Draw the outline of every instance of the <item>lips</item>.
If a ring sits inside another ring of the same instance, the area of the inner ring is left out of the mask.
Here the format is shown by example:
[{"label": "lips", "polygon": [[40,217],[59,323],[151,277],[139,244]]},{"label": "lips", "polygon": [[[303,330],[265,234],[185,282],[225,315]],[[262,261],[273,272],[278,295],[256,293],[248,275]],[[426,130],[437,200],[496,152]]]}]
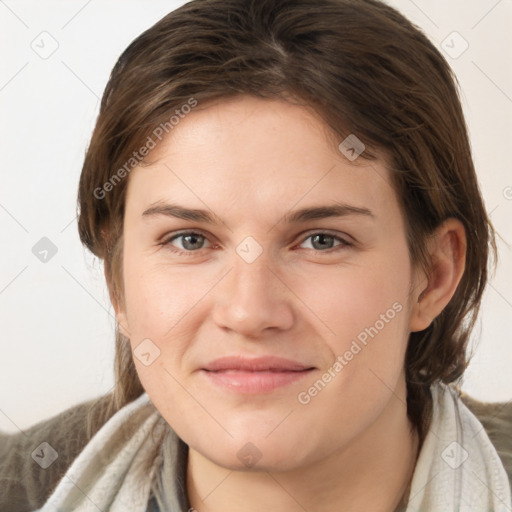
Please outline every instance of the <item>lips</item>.
[{"label": "lips", "polygon": [[273,371],[277,372],[284,371],[302,371],[313,367],[307,366],[292,360],[271,356],[255,358],[247,358],[239,356],[218,358],[207,365],[204,369],[208,371],[225,371],[230,370],[248,372],[256,372]]},{"label": "lips", "polygon": [[276,389],[298,381],[310,373],[315,368],[296,361],[272,356],[255,358],[237,356],[220,358],[209,363],[202,369],[202,373],[212,382],[217,385],[238,393],[253,394],[268,393]]}]

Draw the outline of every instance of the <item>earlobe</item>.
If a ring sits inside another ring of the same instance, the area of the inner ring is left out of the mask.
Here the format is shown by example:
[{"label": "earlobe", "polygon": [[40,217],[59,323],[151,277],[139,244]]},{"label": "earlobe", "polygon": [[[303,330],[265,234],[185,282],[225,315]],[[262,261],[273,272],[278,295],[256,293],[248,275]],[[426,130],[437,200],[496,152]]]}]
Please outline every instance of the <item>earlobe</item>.
[{"label": "earlobe", "polygon": [[117,298],[112,299],[112,296],[111,299],[115,312],[116,321],[118,330],[127,338],[130,338],[130,334],[129,332],[128,325],[127,316],[125,312],[124,306],[122,306]]},{"label": "earlobe", "polygon": [[125,312],[124,306],[120,306],[120,301],[116,300],[115,305],[113,300],[112,303],[114,307],[117,326],[118,331],[124,336],[129,339],[131,337],[128,326],[127,316]]},{"label": "earlobe", "polygon": [[428,277],[426,285],[418,286],[412,301],[412,307],[409,330],[413,332],[425,330],[443,310],[452,298],[463,275],[465,267],[466,247],[466,236],[464,226],[458,219],[450,218],[438,227],[432,238],[429,249],[431,261],[431,272]]},{"label": "earlobe", "polygon": [[116,318],[118,329],[120,333],[127,338],[130,338],[130,334],[128,329],[128,325],[126,316],[124,312],[118,312],[120,313],[116,313]]}]

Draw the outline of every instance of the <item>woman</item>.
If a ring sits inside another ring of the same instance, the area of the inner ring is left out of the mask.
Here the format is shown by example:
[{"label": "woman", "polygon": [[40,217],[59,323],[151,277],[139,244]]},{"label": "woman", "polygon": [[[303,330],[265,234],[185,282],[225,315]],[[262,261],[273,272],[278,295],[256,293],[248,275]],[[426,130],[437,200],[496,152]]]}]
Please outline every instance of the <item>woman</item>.
[{"label": "woman", "polygon": [[[491,442],[491,420],[481,421],[465,406],[455,385],[467,366],[466,346],[486,282],[489,250],[495,251],[494,235],[480,195],[455,82],[447,63],[426,37],[396,11],[379,1],[321,0],[195,0],[174,11],[136,39],[121,56],[112,73],[82,171],[79,190],[79,229],[82,242],[105,263],[105,274],[117,319],[115,391],[92,406],[79,407],[51,423],[67,430],[66,438],[48,436],[31,457],[46,462],[53,450],[62,456],[60,469],[43,478],[44,498],[31,501],[42,510],[228,510],[363,510],[382,511],[511,510],[510,485],[503,463],[509,455],[499,441]],[[88,429],[78,426],[87,413]]]}]

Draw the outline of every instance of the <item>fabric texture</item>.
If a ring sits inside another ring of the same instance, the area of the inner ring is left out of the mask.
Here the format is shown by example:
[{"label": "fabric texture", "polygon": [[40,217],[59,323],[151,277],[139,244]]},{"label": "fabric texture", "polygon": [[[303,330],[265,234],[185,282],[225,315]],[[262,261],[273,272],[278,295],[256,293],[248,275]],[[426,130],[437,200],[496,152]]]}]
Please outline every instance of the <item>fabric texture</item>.
[{"label": "fabric texture", "polygon": [[413,477],[406,512],[439,512],[448,511],[511,512],[512,502],[509,480],[502,463],[483,426],[474,415],[456,395],[452,387],[441,385],[431,386],[434,404],[432,422],[420,452]]},{"label": "fabric texture", "polygon": [[[146,393],[116,413],[97,433],[73,462],[50,498],[40,510],[43,512],[123,510],[146,512],[151,505],[152,510],[159,510],[155,500],[150,496],[150,483],[156,471],[167,465],[173,478],[170,481],[182,481],[170,490],[171,510],[187,512],[189,506],[183,482],[184,461],[183,452],[178,451],[184,444],[169,427],[151,403]],[[511,512],[510,484],[502,463],[482,424],[457,396],[454,389],[440,384],[432,387],[434,405],[432,424],[421,450],[414,474],[406,512],[439,512],[448,510]],[[176,460],[165,460],[164,464],[156,458],[155,463],[147,471],[139,472],[144,463],[154,459],[155,450],[159,450],[163,443],[171,448],[172,453],[182,453],[180,465]]]},{"label": "fabric texture", "polygon": [[111,418],[97,433],[74,461],[48,500],[40,510],[44,512],[85,512],[101,510],[115,512],[145,512],[148,504],[151,482],[154,476],[155,466],[150,467],[148,472],[143,471],[144,466],[157,452],[167,430],[165,421],[152,405],[146,392],[140,397],[123,408]]},{"label": "fabric texture", "polygon": [[[74,460],[98,430],[113,415],[108,406],[112,394],[106,394],[98,398],[75,405],[48,419],[43,420],[24,430],[14,433],[7,433],[0,431],[0,512],[28,512],[42,506]],[[37,464],[32,455],[44,443],[48,443],[59,455],[50,466],[44,468]]]}]

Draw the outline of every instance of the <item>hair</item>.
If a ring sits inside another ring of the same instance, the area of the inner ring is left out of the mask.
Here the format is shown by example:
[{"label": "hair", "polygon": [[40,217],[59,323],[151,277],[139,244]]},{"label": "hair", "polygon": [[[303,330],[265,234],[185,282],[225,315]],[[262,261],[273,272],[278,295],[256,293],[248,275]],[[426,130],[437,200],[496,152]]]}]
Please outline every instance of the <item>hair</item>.
[{"label": "hair", "polygon": [[[313,109],[340,141],[353,133],[367,146],[362,158],[372,161],[377,153],[384,154],[405,222],[407,242],[412,263],[430,270],[427,243],[436,228],[447,218],[458,218],[464,225],[467,239],[465,271],[451,301],[424,331],[410,333],[405,361],[408,417],[423,440],[433,412],[429,386],[438,380],[447,383],[458,381],[468,364],[467,343],[477,315],[487,278],[490,249],[496,255],[495,234],[484,207],[476,176],[456,78],[443,56],[420,30],[396,10],[377,0],[194,0],[173,11],[135,39],[122,54],[111,73],[83,165],[78,192],[78,228],[82,243],[103,262],[112,301],[123,305],[123,219],[129,170],[138,162],[134,152],[153,139],[159,126],[169,133],[181,116],[188,112],[186,105],[206,106],[211,102],[244,95],[288,101]],[[108,404],[106,418],[144,392],[133,362],[129,340],[116,330],[115,387]]]}]

